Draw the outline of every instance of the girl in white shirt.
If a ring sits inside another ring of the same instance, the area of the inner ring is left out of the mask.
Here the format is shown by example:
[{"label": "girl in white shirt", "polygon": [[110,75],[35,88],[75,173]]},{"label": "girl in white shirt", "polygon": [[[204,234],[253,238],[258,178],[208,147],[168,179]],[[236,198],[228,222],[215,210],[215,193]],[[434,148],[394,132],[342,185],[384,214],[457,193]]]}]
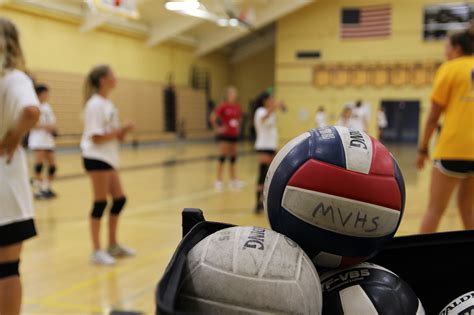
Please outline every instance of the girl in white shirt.
[{"label": "girl in white shirt", "polygon": [[320,106],[317,111],[316,115],[315,116],[315,120],[316,128],[320,128],[327,127],[326,117],[325,110],[323,106]]},{"label": "girl in white shirt", "polygon": [[352,120],[351,120],[353,125],[352,128],[355,129],[367,132],[370,119],[370,110],[369,106],[365,104],[360,100],[358,100],[352,108]]},{"label": "girl in white shirt", "polygon": [[23,137],[36,123],[39,117],[38,101],[30,78],[23,72],[24,62],[22,51],[19,42],[19,35],[15,26],[12,22],[0,16],[0,314],[20,314],[21,302],[21,284],[19,274],[19,261],[23,241],[36,235],[36,231],[33,216],[33,204],[25,153],[19,145]]},{"label": "girl in white shirt", "polygon": [[275,111],[278,109],[285,110],[284,104],[280,102],[276,102],[271,90],[270,88],[259,96],[256,101],[256,110],[254,116],[254,123],[256,134],[255,148],[258,154],[259,166],[259,173],[257,182],[256,197],[257,204],[256,202],[255,212],[260,213],[263,209],[263,202],[262,195],[265,178],[270,165],[275,155],[278,148],[278,138],[277,119]]},{"label": "girl in white shirt", "polygon": [[[87,76],[85,84],[85,97],[86,101],[84,113],[84,130],[81,142],[82,155],[85,168],[91,179],[94,195],[94,201],[90,221],[93,249],[90,262],[103,265],[112,265],[116,263],[114,257],[134,256],[135,251],[119,244],[117,240],[117,228],[119,216],[127,200],[123,191],[117,168],[119,163],[119,141],[122,141],[127,133],[135,127],[130,123],[120,126],[118,111],[108,97],[116,85],[116,78],[111,68],[106,65],[100,65],[93,68]],[[113,199],[108,222],[109,234],[107,251],[101,249],[100,238],[100,228],[101,218],[106,208],[108,194]]]},{"label": "girl in white shirt", "polygon": [[335,125],[338,126],[343,126],[352,129],[358,129],[358,125],[356,121],[352,118],[352,108],[350,105],[346,105],[343,109],[339,119],[336,121]]},{"label": "girl in white shirt", "polygon": [[[51,183],[53,180],[56,172],[55,153],[54,151],[55,145],[54,135],[56,131],[55,122],[56,124],[56,118],[50,105],[47,103],[49,98],[49,89],[45,84],[40,84],[35,87],[36,93],[40,102],[40,117],[38,123],[30,132],[28,139],[28,148],[34,152],[35,161],[33,185],[35,198],[39,199],[56,197],[56,195],[51,188]],[[43,179],[42,172],[45,163],[48,165],[48,176]]]}]

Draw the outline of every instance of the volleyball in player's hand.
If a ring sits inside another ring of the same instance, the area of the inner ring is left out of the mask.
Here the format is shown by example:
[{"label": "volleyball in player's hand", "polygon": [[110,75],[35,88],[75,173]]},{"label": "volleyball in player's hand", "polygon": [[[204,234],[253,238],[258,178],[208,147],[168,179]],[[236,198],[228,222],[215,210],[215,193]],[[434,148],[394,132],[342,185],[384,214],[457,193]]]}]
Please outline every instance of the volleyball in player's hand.
[{"label": "volleyball in player's hand", "polygon": [[295,138],[285,145],[272,162],[266,177],[264,188],[264,203],[271,227],[276,231],[289,237],[298,243],[313,260],[316,265],[327,267],[343,267],[358,263],[373,255],[393,237],[398,227],[403,213],[405,198],[405,190],[402,175],[395,160],[387,149],[379,142],[361,131],[340,127],[330,127],[310,130]]},{"label": "volleyball in player's hand", "polygon": [[321,278],[323,293],[323,315],[387,315],[391,314],[404,315],[424,315],[425,313],[423,306],[415,293],[407,283],[389,270],[378,265],[369,263],[363,263],[347,269],[333,271],[321,274]]},{"label": "volleyball in player's hand", "polygon": [[233,227],[221,230],[207,237],[192,248],[188,255],[179,292],[178,304],[179,310],[187,310],[203,314],[240,314],[261,313],[296,314],[321,314],[322,302],[320,281],[316,270],[309,258],[296,243],[283,235],[267,229],[256,227]]}]

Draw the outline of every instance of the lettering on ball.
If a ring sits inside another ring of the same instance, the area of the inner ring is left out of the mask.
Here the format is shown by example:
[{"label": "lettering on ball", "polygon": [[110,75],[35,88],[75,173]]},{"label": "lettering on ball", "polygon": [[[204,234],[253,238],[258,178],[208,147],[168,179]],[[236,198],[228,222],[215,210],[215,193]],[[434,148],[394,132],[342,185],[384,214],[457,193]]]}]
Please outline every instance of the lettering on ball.
[{"label": "lettering on ball", "polygon": [[243,249],[249,248],[254,249],[260,250],[264,250],[265,230],[264,228],[255,227],[254,226],[249,234],[248,239],[244,244]]},{"label": "lettering on ball", "polygon": [[361,148],[367,150],[367,145],[363,136],[361,132],[357,130],[351,130],[349,131],[350,135],[350,147],[354,147]]},{"label": "lettering on ball", "polygon": [[347,284],[356,281],[362,280],[362,279],[371,275],[369,269],[360,269],[356,270],[352,270],[342,273],[336,275],[327,279],[327,280],[322,283],[322,287],[323,291],[330,291]]},{"label": "lettering on ball", "polygon": [[[449,312],[457,307],[461,304],[472,299],[474,299],[474,291],[461,296],[455,300],[446,307],[440,312],[440,315],[445,315],[449,314]],[[473,305],[462,311],[457,314],[464,315],[470,315],[474,314],[474,305]]]},{"label": "lettering on ball", "polygon": [[326,206],[324,202],[320,202],[313,211],[312,216],[314,218],[324,216],[330,216],[332,224],[340,226],[345,227],[353,226],[354,228],[363,230],[365,232],[374,232],[378,230],[380,216],[369,216],[365,213],[358,210],[354,211],[342,209],[338,207],[334,208],[331,206]]}]

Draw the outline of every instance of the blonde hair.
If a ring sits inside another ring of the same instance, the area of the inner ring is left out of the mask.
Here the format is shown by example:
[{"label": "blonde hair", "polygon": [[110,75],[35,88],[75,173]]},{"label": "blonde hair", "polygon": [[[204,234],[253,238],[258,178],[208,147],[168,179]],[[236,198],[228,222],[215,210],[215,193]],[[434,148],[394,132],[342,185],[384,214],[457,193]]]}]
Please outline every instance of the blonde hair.
[{"label": "blonde hair", "polygon": [[19,41],[19,34],[15,25],[9,20],[0,16],[0,73],[2,73],[7,69],[17,69],[25,71],[25,63],[21,47]]},{"label": "blonde hair", "polygon": [[99,91],[100,87],[100,82],[101,78],[105,77],[111,70],[110,66],[109,65],[101,64],[103,65],[98,65],[93,68],[92,69],[87,76],[85,81],[84,88],[84,103],[85,103],[89,100],[91,96]]},{"label": "blonde hair", "polygon": [[227,101],[228,99],[229,94],[232,90],[233,91],[237,94],[238,92],[237,88],[234,86],[227,86],[224,93],[224,101]]}]

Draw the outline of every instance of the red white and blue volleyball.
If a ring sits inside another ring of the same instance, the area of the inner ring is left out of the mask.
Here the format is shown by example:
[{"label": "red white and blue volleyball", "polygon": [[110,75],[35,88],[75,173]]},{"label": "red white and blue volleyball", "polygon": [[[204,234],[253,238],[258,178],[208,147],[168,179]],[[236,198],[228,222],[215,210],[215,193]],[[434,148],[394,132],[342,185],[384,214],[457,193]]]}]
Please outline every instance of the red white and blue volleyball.
[{"label": "red white and blue volleyball", "polygon": [[264,187],[264,204],[272,229],[285,235],[297,242],[308,254],[316,265],[326,267],[347,267],[363,261],[372,256],[395,235],[402,217],[405,201],[405,189],[403,177],[396,161],[384,145],[364,132],[337,126],[310,130],[300,135],[289,142],[280,150],[269,168]]}]

